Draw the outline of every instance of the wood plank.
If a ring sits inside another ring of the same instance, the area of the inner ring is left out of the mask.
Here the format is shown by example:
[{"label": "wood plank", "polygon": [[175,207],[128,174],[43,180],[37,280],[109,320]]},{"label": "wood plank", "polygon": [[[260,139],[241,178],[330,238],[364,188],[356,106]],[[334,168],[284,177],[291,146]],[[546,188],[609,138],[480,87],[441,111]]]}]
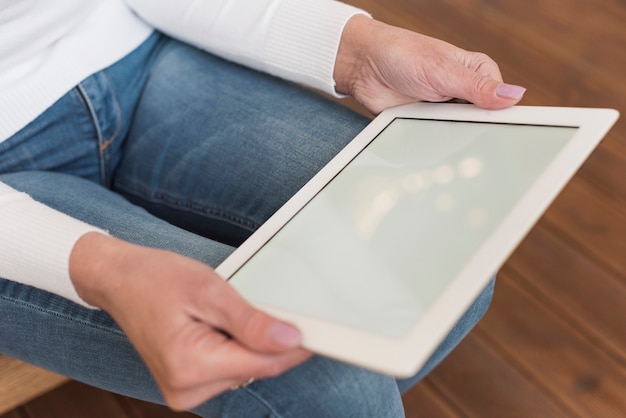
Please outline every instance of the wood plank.
[{"label": "wood plank", "polygon": [[617,203],[618,208],[623,208],[622,211],[626,211],[626,155],[621,155],[619,151],[614,151],[607,145],[601,145],[594,151],[583,165],[577,175],[610,199]]},{"label": "wood plank", "polygon": [[[618,140],[611,140],[616,136],[610,133],[605,139],[601,145],[601,146],[605,147],[615,154],[619,155],[619,158],[626,159],[626,140],[621,142]],[[621,119],[617,123],[624,123],[624,118],[626,118],[626,110],[622,108]]]},{"label": "wood plank", "polygon": [[[563,7],[563,3],[557,2],[547,2],[540,0],[530,0],[520,4],[512,2],[487,2],[480,0],[463,2],[464,9],[468,11],[482,3],[499,16],[505,16],[509,19],[517,21],[521,25],[527,28],[527,38],[532,40],[532,32],[537,33],[541,36],[536,42],[542,45],[548,43],[552,48],[567,44],[578,45],[577,49],[566,49],[554,52],[564,56],[571,55],[577,55],[589,42],[599,38],[623,39],[623,23],[626,18],[626,10],[621,6],[616,5],[614,0],[575,0],[568,3],[571,7]],[[580,33],[588,34],[587,37],[571,37],[573,26]],[[450,0],[446,3],[451,4]]]},{"label": "wood plank", "polygon": [[0,414],[10,410],[68,381],[67,378],[22,362],[4,355],[0,354]]},{"label": "wood plank", "polygon": [[23,407],[29,418],[66,418],[71,417],[84,418],[134,418],[117,401],[114,395],[108,392],[85,385],[75,381],[71,381],[57,389],[42,396],[30,402]]},{"label": "wood plank", "polygon": [[512,366],[508,360],[495,351],[476,333],[472,332],[461,343],[426,379],[439,391],[444,394],[465,417],[487,418],[546,417],[554,418],[563,417],[570,418],[574,416],[570,411],[547,396],[526,377]]},{"label": "wood plank", "polygon": [[460,418],[464,416],[462,412],[454,408],[451,402],[435,389],[430,382],[424,380],[405,393],[403,397],[406,418],[419,418],[426,417],[449,418]]},{"label": "wood plank", "polygon": [[0,415],[0,418],[29,418],[22,409],[16,409],[11,411],[4,414]]},{"label": "wood plank", "polygon": [[551,228],[555,228],[571,240],[573,245],[579,248],[581,252],[593,257],[598,262],[615,272],[617,277],[626,285],[626,214],[624,207],[617,205],[594,192],[593,187],[581,181],[578,177],[574,177],[545,214],[543,218]]},{"label": "wood plank", "polygon": [[499,297],[495,299],[488,314],[478,326],[476,331],[487,340],[490,347],[494,347],[509,359],[520,370],[561,404],[568,406],[575,416],[588,417],[611,417],[626,416],[626,368],[604,355],[602,346],[597,347],[579,336],[578,332],[563,319],[535,299],[516,283],[514,276],[502,273],[496,287],[496,293]]},{"label": "wood plank", "polygon": [[124,409],[128,412],[128,414],[134,418],[196,418],[197,415],[185,412],[176,412],[163,405],[158,405],[135,399],[116,395],[118,402],[123,405]]},{"label": "wood plank", "polygon": [[[607,1],[579,1],[576,7],[563,7],[561,3],[535,0],[531,2],[485,2],[478,0],[459,3],[451,0],[441,0],[439,10],[448,11],[455,8],[465,21],[481,21],[481,30],[492,30],[512,39],[525,39],[523,43],[519,42],[511,51],[526,58],[526,63],[516,62],[517,65],[523,65],[524,74],[537,82],[548,81],[543,88],[561,92],[560,98],[572,104],[582,100],[592,106],[595,99],[602,98],[603,103],[623,103],[626,98],[626,85],[618,83],[619,71],[613,70],[626,67],[626,61],[622,53],[612,54],[626,48],[622,19],[616,18],[617,14],[607,14]],[[578,32],[586,36],[572,36],[572,26],[577,25]],[[493,48],[506,53],[507,49]],[[498,39],[492,39],[493,44],[497,45]],[[618,9],[624,17],[623,8]],[[600,14],[602,18],[591,18]],[[594,92],[590,98],[588,92]],[[577,89],[571,88],[579,85]]]},{"label": "wood plank", "polygon": [[626,312],[626,287],[610,274],[579,252],[568,246],[568,242],[559,238],[540,222],[526,238],[510,258],[502,270],[506,273],[514,273],[517,283],[573,326],[586,338],[597,346],[602,348],[622,366],[626,368],[626,328],[625,324]]}]

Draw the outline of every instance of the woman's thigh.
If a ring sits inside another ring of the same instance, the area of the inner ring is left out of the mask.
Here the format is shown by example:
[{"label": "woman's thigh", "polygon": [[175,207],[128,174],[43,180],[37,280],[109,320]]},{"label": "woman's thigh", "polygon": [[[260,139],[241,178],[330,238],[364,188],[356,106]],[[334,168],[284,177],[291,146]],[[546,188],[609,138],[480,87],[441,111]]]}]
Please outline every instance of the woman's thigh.
[{"label": "woman's thigh", "polygon": [[138,106],[114,184],[115,190],[159,216],[185,228],[233,245],[239,244],[289,198],[367,124],[369,120],[317,94],[284,81],[226,61],[171,40],[159,53]]}]

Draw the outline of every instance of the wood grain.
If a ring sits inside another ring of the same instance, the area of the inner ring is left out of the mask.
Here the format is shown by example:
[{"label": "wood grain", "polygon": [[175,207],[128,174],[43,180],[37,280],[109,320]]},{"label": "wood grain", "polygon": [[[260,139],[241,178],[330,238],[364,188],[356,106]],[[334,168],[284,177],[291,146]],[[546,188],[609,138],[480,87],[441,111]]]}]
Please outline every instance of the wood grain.
[{"label": "wood grain", "polygon": [[58,375],[0,354],[0,414],[10,410],[15,407],[57,387],[67,381],[67,378]]}]

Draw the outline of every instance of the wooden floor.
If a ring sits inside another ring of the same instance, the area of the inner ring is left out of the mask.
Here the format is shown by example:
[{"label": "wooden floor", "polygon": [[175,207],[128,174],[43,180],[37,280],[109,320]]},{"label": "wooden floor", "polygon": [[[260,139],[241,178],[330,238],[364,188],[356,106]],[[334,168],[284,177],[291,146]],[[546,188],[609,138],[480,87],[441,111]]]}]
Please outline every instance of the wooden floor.
[{"label": "wooden floor", "polygon": [[[404,396],[408,417],[606,417],[626,417],[626,26],[626,3],[622,0],[456,0],[352,0],[348,2],[363,7],[382,20],[438,37],[465,48],[486,52],[498,62],[506,80],[529,88],[522,105],[540,105],[613,107],[625,114],[501,270],[493,304],[487,316],[462,344],[428,378]],[[91,418],[190,417],[171,413],[165,408],[148,405],[71,382],[5,415],[0,418]]]}]

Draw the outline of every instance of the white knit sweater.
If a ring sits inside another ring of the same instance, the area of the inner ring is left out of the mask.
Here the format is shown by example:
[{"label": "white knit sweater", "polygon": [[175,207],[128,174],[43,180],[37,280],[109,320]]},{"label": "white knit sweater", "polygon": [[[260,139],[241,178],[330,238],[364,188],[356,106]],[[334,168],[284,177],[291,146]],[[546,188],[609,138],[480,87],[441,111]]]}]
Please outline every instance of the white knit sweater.
[{"label": "white knit sweater", "polygon": [[[334,94],[333,70],[341,32],[348,18],[363,11],[333,0],[204,0],[0,0],[0,141],[4,141],[33,120],[84,78],[110,65],[130,52],[149,36],[153,27],[228,59]],[[69,256],[76,241],[87,232],[99,229],[78,221],[34,201],[28,196],[0,182],[0,277],[42,288],[83,304],[69,278]]]}]

